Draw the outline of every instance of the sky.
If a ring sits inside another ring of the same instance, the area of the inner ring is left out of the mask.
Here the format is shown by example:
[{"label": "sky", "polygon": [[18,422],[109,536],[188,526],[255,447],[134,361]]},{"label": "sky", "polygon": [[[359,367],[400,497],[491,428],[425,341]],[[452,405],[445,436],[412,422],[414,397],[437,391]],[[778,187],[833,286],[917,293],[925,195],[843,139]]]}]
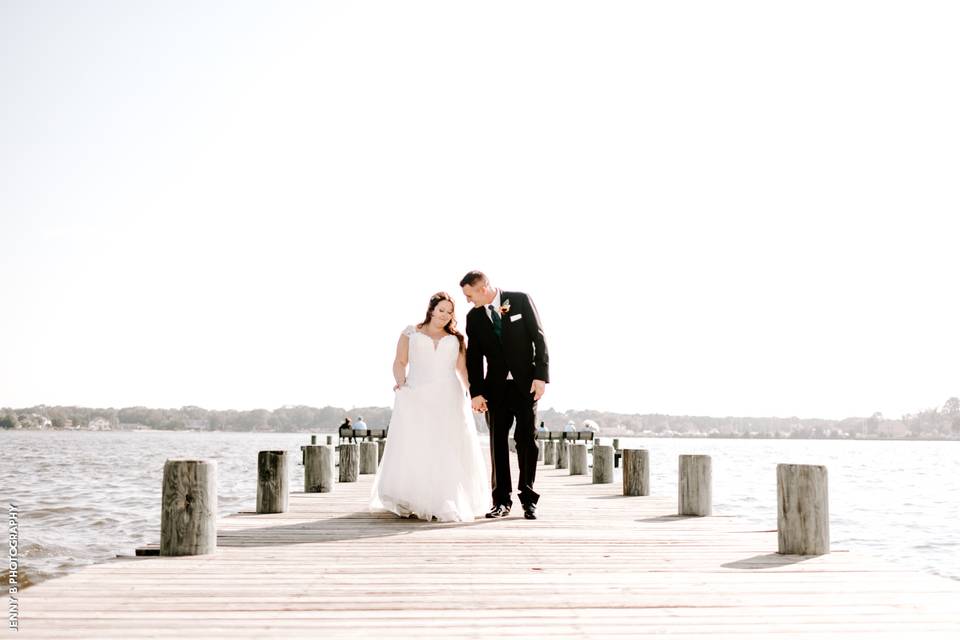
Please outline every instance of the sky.
[{"label": "sky", "polygon": [[468,305],[457,284],[469,269],[484,269],[501,288],[528,292],[539,308],[550,352],[551,381],[540,407],[719,416],[900,417],[960,394],[960,234],[960,5],[950,2],[265,2],[2,2],[0,18],[0,406],[63,405],[272,409],[285,405],[390,406],[394,347],[402,328],[422,320],[431,293],[453,293],[462,328]]}]

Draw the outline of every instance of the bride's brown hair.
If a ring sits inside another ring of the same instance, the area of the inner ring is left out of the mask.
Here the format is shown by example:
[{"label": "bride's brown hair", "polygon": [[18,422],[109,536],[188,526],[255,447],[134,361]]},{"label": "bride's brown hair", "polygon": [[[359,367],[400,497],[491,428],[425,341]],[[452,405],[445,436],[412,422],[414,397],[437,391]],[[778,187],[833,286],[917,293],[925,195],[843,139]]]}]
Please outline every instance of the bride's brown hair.
[{"label": "bride's brown hair", "polygon": [[431,296],[424,321],[417,325],[418,329],[430,323],[434,311],[439,304],[444,301],[450,302],[452,308],[450,321],[443,328],[449,334],[457,337],[459,344],[459,348],[461,352],[465,352],[465,344],[463,335],[456,329],[455,303],[448,293],[444,292],[439,292]]}]

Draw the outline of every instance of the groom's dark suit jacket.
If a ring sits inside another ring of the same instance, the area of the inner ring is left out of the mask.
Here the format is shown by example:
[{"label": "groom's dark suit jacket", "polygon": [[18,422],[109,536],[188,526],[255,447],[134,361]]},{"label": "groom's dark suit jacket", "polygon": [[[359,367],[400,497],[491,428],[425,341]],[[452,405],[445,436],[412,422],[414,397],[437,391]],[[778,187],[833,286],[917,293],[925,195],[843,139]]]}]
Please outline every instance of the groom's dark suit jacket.
[{"label": "groom's dark suit jacket", "polygon": [[[524,392],[529,390],[534,378],[549,383],[549,357],[538,313],[531,299],[525,293],[501,291],[501,304],[510,303],[510,310],[502,315],[502,329],[500,339],[496,336],[493,325],[484,307],[476,307],[467,314],[466,332],[469,339],[466,356],[471,398],[482,394],[488,401],[496,403],[502,401],[508,372]],[[483,358],[487,360],[487,370],[484,376]]]}]

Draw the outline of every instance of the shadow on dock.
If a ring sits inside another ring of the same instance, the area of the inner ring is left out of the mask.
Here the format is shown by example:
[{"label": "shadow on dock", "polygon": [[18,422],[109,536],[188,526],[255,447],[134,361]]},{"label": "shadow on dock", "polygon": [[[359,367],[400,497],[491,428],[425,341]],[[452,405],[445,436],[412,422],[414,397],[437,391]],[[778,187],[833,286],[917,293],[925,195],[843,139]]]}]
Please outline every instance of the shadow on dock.
[{"label": "shadow on dock", "polygon": [[720,565],[724,568],[754,570],[775,569],[796,564],[817,558],[817,556],[784,555],[777,553],[756,555],[756,556]]},{"label": "shadow on dock", "polygon": [[437,529],[451,529],[496,524],[497,520],[479,519],[472,522],[428,522],[412,518],[402,518],[389,513],[372,513],[365,511],[358,511],[344,515],[287,525],[255,526],[218,531],[217,547],[259,547],[282,546],[374,539],[405,535]]}]

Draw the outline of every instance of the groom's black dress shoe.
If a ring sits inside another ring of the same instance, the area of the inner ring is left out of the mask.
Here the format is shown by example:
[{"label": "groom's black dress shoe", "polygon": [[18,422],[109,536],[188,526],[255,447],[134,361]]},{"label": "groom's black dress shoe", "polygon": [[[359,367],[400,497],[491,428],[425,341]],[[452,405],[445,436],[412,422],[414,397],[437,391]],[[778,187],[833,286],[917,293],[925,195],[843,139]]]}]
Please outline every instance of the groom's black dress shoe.
[{"label": "groom's black dress shoe", "polygon": [[529,504],[523,505],[524,518],[529,520],[533,520],[537,519],[536,512],[536,506],[533,502]]},{"label": "groom's black dress shoe", "polygon": [[491,511],[486,514],[485,518],[498,518],[505,517],[510,514],[511,506],[509,505],[495,505]]}]

